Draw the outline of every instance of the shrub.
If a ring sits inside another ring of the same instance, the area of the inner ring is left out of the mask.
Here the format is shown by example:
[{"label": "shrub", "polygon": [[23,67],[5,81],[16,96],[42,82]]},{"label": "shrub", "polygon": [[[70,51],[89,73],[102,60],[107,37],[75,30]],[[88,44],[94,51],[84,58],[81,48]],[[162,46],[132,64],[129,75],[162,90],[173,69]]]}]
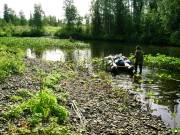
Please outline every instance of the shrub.
[{"label": "shrub", "polygon": [[155,67],[160,67],[165,68],[171,70],[175,70],[179,71],[180,69],[180,58],[177,58],[164,55],[158,54],[156,56],[148,55],[146,55],[144,59],[145,59],[145,63],[148,65]]},{"label": "shrub", "polygon": [[175,31],[177,32],[172,33],[170,37],[170,43],[176,45],[180,45],[180,32],[179,31]]},{"label": "shrub", "polygon": [[42,121],[42,119],[47,118],[51,116],[55,116],[58,117],[60,123],[63,123],[67,118],[69,113],[65,107],[61,106],[58,104],[56,96],[52,93],[52,91],[47,90],[43,90],[39,92],[34,96],[30,99],[26,101],[25,101],[13,109],[6,113],[5,114],[6,117],[18,117],[23,114],[24,111],[29,112],[30,112],[31,116],[32,116],[30,122],[32,122],[31,124],[33,125],[39,121]]},{"label": "shrub", "polygon": [[0,48],[0,58],[1,56],[0,63],[0,81],[2,81],[7,77],[14,74],[18,74],[23,73],[24,69],[25,71],[25,66],[23,62],[23,60],[24,52],[20,49],[19,48],[9,47],[1,45]]}]

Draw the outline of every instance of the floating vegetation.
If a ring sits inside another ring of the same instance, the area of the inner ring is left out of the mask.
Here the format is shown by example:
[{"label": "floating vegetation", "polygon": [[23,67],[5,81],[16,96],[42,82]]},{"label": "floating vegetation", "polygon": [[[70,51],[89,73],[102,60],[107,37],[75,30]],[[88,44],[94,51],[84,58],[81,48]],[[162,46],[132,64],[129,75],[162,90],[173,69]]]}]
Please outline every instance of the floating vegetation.
[{"label": "floating vegetation", "polygon": [[73,41],[73,42],[67,39],[60,39],[44,38],[24,38],[8,37],[0,37],[0,44],[3,44],[9,46],[14,46],[24,48],[30,47],[35,48],[53,47],[58,47],[66,49],[85,48],[90,46],[88,45],[90,44],[87,44],[83,42],[77,41]]},{"label": "floating vegetation", "polygon": [[174,70],[178,70],[179,72],[180,68],[180,58],[177,58],[164,55],[160,54],[155,55],[157,56],[147,55],[146,54],[144,59],[146,64],[153,67],[159,67],[174,71]]},{"label": "floating vegetation", "polygon": [[148,91],[146,94],[147,99],[148,98],[152,98],[151,99],[155,98],[155,94],[156,96],[155,92],[151,91]]},{"label": "floating vegetation", "polygon": [[171,80],[173,78],[171,74],[165,73],[157,73],[156,76],[162,79]]},{"label": "floating vegetation", "polygon": [[[150,53],[149,55],[145,55],[144,57],[144,61],[145,65],[152,66],[150,67],[155,67],[162,68],[174,71],[179,71],[180,69],[180,58],[168,56],[162,54],[158,54],[154,56],[153,57]],[[132,53],[129,58],[132,61],[134,61],[134,56]]]}]

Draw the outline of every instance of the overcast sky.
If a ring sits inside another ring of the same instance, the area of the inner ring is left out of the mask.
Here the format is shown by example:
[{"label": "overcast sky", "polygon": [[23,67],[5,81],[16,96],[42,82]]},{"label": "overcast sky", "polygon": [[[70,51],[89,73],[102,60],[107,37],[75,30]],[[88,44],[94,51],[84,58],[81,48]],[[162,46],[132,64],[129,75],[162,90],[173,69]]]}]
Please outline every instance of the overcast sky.
[{"label": "overcast sky", "polygon": [[[8,3],[8,7],[13,9],[14,11],[15,9],[16,14],[20,14],[19,13],[20,10],[24,11],[25,14],[28,19],[30,15],[30,12],[33,12],[34,5],[35,3],[38,4],[40,3],[42,7],[42,8],[46,15],[53,15],[60,19],[62,19],[64,18],[63,5],[63,1],[65,0],[0,0],[0,17],[4,16],[3,15],[3,10],[5,2],[7,5]],[[74,0],[75,6],[77,7],[78,11],[79,12],[81,16],[83,16],[88,13],[89,13],[90,3],[91,5],[91,0]]]}]

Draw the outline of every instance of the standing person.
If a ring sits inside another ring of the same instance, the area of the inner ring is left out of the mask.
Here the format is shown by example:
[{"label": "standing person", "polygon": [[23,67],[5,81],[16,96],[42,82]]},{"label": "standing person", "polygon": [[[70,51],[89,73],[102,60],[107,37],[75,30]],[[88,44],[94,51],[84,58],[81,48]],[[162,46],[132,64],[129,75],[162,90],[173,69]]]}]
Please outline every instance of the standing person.
[{"label": "standing person", "polygon": [[143,56],[143,52],[141,47],[140,46],[136,46],[135,57],[135,73],[137,73],[137,66],[139,66],[139,70],[140,70],[139,74],[142,74],[142,70],[143,60],[144,59]]}]

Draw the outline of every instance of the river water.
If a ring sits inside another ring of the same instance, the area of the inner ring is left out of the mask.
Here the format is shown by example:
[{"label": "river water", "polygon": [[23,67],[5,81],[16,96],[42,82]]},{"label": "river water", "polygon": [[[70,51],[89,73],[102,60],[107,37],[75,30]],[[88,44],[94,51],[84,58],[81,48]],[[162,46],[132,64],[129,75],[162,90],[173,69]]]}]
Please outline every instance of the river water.
[{"label": "river water", "polygon": [[[154,115],[160,116],[165,123],[171,128],[180,127],[180,73],[175,73],[174,80],[165,79],[157,77],[158,72],[167,72],[166,70],[147,67],[148,66],[143,66],[143,73],[141,77],[141,81],[136,82],[136,78],[124,73],[118,75],[114,77],[112,84],[116,87],[121,87],[136,94],[136,99],[142,102],[142,109],[149,109],[153,110],[152,113]],[[131,45],[125,45],[117,43],[103,42],[91,42],[91,47],[86,49],[78,50],[63,50],[59,48],[46,48],[42,50],[34,49],[31,48],[27,49],[27,57],[32,58],[40,58],[44,60],[51,61],[60,61],[64,62],[70,60],[74,61],[76,63],[80,63],[85,60],[85,66],[89,67],[90,72],[92,72],[93,68],[90,60],[95,57],[102,58],[109,55],[117,54],[121,53],[126,56],[128,56],[135,51],[135,46]],[[180,48],[174,47],[166,47],[162,46],[158,47],[154,46],[142,46],[143,50],[145,54],[151,54],[153,55],[158,53],[163,54],[170,56],[180,57]]]}]

